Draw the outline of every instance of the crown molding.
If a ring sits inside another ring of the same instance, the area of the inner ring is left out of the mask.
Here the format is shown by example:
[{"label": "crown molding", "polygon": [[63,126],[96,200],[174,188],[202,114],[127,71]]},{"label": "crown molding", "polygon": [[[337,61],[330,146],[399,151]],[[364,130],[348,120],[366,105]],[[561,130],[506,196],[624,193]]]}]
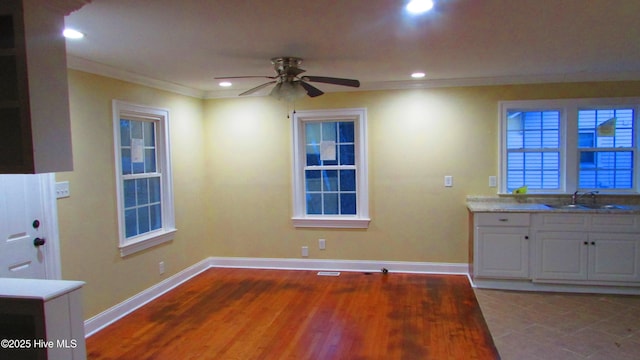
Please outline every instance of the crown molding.
[{"label": "crown molding", "polygon": [[203,99],[205,95],[203,91],[165,81],[155,79],[145,76],[137,74],[82,58],[67,54],[67,67],[71,69],[81,71],[137,84],[192,97]]},{"label": "crown molding", "polygon": [[84,5],[88,4],[93,0],[37,0],[44,5],[55,11],[59,12],[66,16],[73,12],[78,10],[84,6]]}]

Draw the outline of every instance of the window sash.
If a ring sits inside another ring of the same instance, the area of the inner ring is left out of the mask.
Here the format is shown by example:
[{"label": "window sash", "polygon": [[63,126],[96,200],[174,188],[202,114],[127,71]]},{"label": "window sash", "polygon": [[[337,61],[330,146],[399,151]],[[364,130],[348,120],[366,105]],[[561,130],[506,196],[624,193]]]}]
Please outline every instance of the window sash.
[{"label": "window sash", "polygon": [[[113,100],[114,145],[116,162],[117,206],[121,256],[126,256],[162,243],[172,240],[175,232],[175,213],[173,207],[173,192],[171,174],[168,110],[131,104]],[[132,129],[138,129],[136,135]]]},{"label": "window sash", "polygon": [[[295,227],[326,227],[367,228],[370,220],[368,216],[368,188],[366,174],[366,109],[338,109],[334,110],[302,111],[296,113],[292,116],[294,153],[294,214],[292,218]],[[335,148],[336,160],[332,159],[330,149],[326,158],[322,159],[319,146],[329,146]],[[337,126],[335,134],[331,133],[326,137],[322,133],[326,131],[325,126],[332,127]],[[324,188],[322,181],[333,181],[329,188]],[[309,197],[314,198],[314,209],[309,208]],[[322,178],[327,172],[332,172],[333,179]],[[349,155],[346,161],[341,156],[345,154]],[[344,126],[346,130],[344,135],[340,126]],[[340,147],[344,147],[345,152],[341,154]],[[312,172],[315,177],[308,179]],[[310,150],[312,157],[308,156]]]}]

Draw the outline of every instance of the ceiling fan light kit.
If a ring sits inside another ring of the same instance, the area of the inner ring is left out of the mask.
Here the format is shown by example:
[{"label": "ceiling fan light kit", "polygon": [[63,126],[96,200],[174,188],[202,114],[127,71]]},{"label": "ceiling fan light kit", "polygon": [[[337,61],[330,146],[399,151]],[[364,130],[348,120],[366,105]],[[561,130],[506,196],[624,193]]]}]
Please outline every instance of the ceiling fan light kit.
[{"label": "ceiling fan light kit", "polygon": [[325,93],[308,82],[317,82],[352,87],[359,87],[360,83],[358,80],[320,76],[299,76],[306,71],[298,66],[302,63],[302,59],[297,57],[277,57],[270,59],[277,76],[249,76],[227,77],[216,77],[216,79],[247,78],[265,78],[273,80],[239,94],[239,96],[249,95],[269,86],[275,84],[269,95],[278,99],[292,102],[305,96],[316,97]]}]

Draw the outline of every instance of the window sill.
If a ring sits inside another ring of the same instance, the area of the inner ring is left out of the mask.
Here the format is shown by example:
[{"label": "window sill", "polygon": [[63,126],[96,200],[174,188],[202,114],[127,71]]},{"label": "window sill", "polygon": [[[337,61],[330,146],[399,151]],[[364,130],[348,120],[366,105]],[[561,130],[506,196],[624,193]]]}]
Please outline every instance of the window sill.
[{"label": "window sill", "polygon": [[337,228],[360,229],[367,229],[371,220],[368,218],[342,218],[330,217],[314,218],[308,217],[302,218],[294,217],[292,219],[294,227],[299,228]]},{"label": "window sill", "polygon": [[159,231],[149,234],[147,234],[125,244],[120,246],[120,251],[121,257],[125,257],[133,254],[167,242],[172,241],[177,230],[177,229],[172,228],[164,230]]}]

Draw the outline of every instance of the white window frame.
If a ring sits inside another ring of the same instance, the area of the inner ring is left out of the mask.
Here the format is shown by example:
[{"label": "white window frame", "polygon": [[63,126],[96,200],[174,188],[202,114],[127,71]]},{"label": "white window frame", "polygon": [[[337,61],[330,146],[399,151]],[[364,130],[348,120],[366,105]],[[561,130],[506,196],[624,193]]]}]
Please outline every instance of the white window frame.
[{"label": "white window frame", "polygon": [[[175,226],[175,216],[170,155],[169,118],[169,110],[133,104],[113,99],[112,107],[113,111],[114,144],[117,202],[119,238],[119,248],[122,257],[127,256],[163,243],[172,241],[177,230]],[[127,239],[125,228],[125,222],[122,165],[120,126],[120,122],[122,118],[141,121],[153,121],[156,125],[156,171],[161,174],[162,218],[162,228]]]},{"label": "white window frame", "polygon": [[[365,108],[348,109],[312,110],[294,112],[292,117],[293,153],[293,215],[292,219],[294,227],[339,228],[368,228],[370,222],[369,213],[368,187],[367,152],[367,113]],[[306,214],[305,187],[305,177],[304,172],[306,163],[305,140],[305,123],[311,122],[334,121],[346,121],[354,121],[356,183],[357,215],[312,215]]]},{"label": "white window frame", "polygon": [[542,110],[557,110],[561,112],[560,122],[560,188],[556,191],[537,191],[529,189],[528,193],[539,194],[570,194],[576,191],[586,189],[579,189],[578,179],[579,163],[578,134],[578,111],[584,109],[613,108],[634,108],[634,133],[634,182],[631,189],[593,189],[605,194],[638,194],[640,171],[639,151],[640,129],[640,98],[636,97],[628,98],[591,98],[544,100],[499,101],[499,163],[500,167],[499,182],[499,194],[510,194],[507,190],[507,150],[506,146],[507,112],[515,110],[531,111]]}]

